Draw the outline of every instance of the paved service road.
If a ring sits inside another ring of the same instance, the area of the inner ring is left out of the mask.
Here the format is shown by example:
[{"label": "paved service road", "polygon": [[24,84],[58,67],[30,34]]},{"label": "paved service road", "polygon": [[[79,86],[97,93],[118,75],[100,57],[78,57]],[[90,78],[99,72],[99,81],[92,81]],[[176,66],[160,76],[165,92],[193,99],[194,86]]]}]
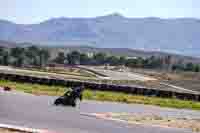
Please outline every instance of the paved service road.
[{"label": "paved service road", "polygon": [[[80,108],[63,107],[59,106],[58,107],[51,105],[56,97],[42,96],[33,96],[33,95],[16,92],[5,92],[0,90],[0,124],[10,124],[18,126],[23,126],[31,128],[35,128],[46,129],[63,133],[69,132],[70,133],[121,133],[119,132],[128,133],[190,133],[190,131],[183,130],[181,129],[163,128],[147,126],[137,125],[130,125],[123,123],[117,122],[98,119],[81,115],[81,113],[90,113],[109,111],[117,112],[126,111],[135,111],[133,110],[139,111],[144,110],[146,107],[152,109],[154,108],[150,106],[136,105],[131,105],[112,103],[103,103],[99,102],[85,101],[81,103]],[[189,115],[192,112],[188,112]],[[200,116],[198,113],[196,115]]]},{"label": "paved service road", "polygon": [[[107,77],[98,76],[98,78],[104,79],[119,80],[138,80],[142,81],[157,80],[151,77],[136,73],[128,72],[121,72],[117,71],[105,70],[103,68],[95,67],[84,66],[80,66],[80,68],[83,68],[95,71],[102,74],[109,76]],[[59,74],[53,73],[44,72],[28,70],[14,68],[6,66],[0,66],[0,71],[6,72],[9,73],[18,73],[31,74],[29,75],[34,74],[46,76],[60,77],[65,78],[69,77],[69,75],[63,74]],[[75,76],[70,75],[72,77],[79,77],[80,79],[80,76]]]},{"label": "paved service road", "polygon": [[13,74],[27,75],[32,76],[38,76],[47,77],[54,78],[69,79],[84,79],[82,80],[86,79],[84,80],[89,79],[93,79],[93,77],[86,77],[82,76],[74,75],[61,74],[50,72],[45,72],[33,70],[30,70],[15,68],[7,66],[0,66],[0,72]]},{"label": "paved service road", "polygon": [[125,71],[121,72],[119,71],[105,70],[104,68],[100,67],[86,66],[88,67],[83,66],[80,66],[80,68],[84,68],[88,70],[96,71],[96,72],[100,73],[109,77],[109,79],[114,80],[133,80],[146,81],[155,80],[157,79],[147,76],[137,73],[129,72],[130,71]]}]

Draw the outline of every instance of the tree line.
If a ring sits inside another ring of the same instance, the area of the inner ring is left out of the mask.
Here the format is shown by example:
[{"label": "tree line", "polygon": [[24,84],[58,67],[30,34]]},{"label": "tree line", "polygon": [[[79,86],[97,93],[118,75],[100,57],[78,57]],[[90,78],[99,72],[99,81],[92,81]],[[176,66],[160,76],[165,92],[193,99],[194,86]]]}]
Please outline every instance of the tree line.
[{"label": "tree line", "polygon": [[3,65],[7,66],[9,65],[19,67],[27,66],[27,65],[43,67],[44,65],[45,67],[48,62],[50,57],[50,55],[49,51],[44,49],[33,46],[32,46],[24,48],[22,47],[9,48],[1,47],[0,48],[0,64]]},{"label": "tree line", "polygon": [[50,53],[48,49],[40,48],[35,46],[32,46],[28,47],[24,47],[26,48],[21,47],[9,48],[0,47],[0,65],[4,65],[8,66],[9,65],[18,67],[29,66],[40,67],[44,67],[48,65],[53,63],[57,64],[72,65],[109,65],[118,66],[122,65],[127,67],[136,68],[160,69],[161,69],[173,71],[188,71],[199,72],[200,70],[200,65],[188,62],[190,63],[183,63],[183,61],[174,62],[172,57],[170,56],[159,57],[153,56],[146,58],[140,58],[142,57],[134,58],[130,58],[123,56],[119,56],[109,55],[105,53],[100,52],[98,53],[94,53],[93,55],[89,55],[86,53],[82,53],[78,51],[72,51],[68,53],[62,52],[58,52],[58,54],[52,58]]}]

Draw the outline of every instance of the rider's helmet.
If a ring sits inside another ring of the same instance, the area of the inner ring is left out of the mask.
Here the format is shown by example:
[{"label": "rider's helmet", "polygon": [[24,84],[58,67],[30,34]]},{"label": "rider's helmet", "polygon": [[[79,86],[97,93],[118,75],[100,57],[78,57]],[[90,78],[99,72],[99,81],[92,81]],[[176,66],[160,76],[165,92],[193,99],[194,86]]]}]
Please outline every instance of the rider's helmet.
[{"label": "rider's helmet", "polygon": [[81,90],[82,90],[86,87],[85,86],[82,82],[81,86]]},{"label": "rider's helmet", "polygon": [[84,89],[85,87],[83,83],[82,83],[78,85],[73,88],[73,92],[77,93],[81,93]]}]

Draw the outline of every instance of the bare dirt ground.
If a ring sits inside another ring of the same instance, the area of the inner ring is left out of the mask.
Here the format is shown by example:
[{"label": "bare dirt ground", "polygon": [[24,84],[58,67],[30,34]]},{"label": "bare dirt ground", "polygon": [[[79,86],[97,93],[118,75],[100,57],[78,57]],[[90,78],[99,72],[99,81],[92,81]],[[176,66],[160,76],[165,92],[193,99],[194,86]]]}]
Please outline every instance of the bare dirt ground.
[{"label": "bare dirt ground", "polygon": [[21,132],[8,129],[6,129],[0,128],[0,133],[28,133],[26,132]]},{"label": "bare dirt ground", "polygon": [[[163,82],[174,85],[175,86],[181,87],[189,90],[196,91],[200,92],[200,73],[190,72],[170,72],[158,70],[141,69],[132,69],[133,72],[141,73],[142,74],[158,79],[158,82]],[[156,84],[154,81],[152,84]],[[147,84],[149,84],[148,82]],[[163,85],[162,87],[164,87]]]},{"label": "bare dirt ground", "polygon": [[[184,92],[194,94],[199,94],[200,90],[200,73],[184,72],[172,72],[160,70],[140,69],[120,68],[120,69],[114,66],[109,66],[111,67],[107,68],[103,66],[88,66],[87,69],[90,69],[99,73],[101,73],[108,76],[111,82],[115,84],[135,85],[149,87],[147,88],[152,88],[162,90],[166,90],[180,92]],[[85,66],[80,66],[83,67]]]}]

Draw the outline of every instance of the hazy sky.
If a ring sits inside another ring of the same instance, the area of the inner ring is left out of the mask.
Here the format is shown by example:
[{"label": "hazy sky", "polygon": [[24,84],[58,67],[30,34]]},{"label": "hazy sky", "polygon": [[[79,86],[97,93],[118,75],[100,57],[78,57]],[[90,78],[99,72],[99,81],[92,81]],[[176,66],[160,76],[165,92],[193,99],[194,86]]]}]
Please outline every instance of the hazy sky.
[{"label": "hazy sky", "polygon": [[4,19],[16,22],[17,23],[37,23],[48,19],[54,17],[89,17],[100,16],[111,13],[116,12],[120,13],[125,16],[130,17],[159,17],[164,18],[187,17],[191,17],[200,18],[200,0],[0,0],[0,19]]}]

